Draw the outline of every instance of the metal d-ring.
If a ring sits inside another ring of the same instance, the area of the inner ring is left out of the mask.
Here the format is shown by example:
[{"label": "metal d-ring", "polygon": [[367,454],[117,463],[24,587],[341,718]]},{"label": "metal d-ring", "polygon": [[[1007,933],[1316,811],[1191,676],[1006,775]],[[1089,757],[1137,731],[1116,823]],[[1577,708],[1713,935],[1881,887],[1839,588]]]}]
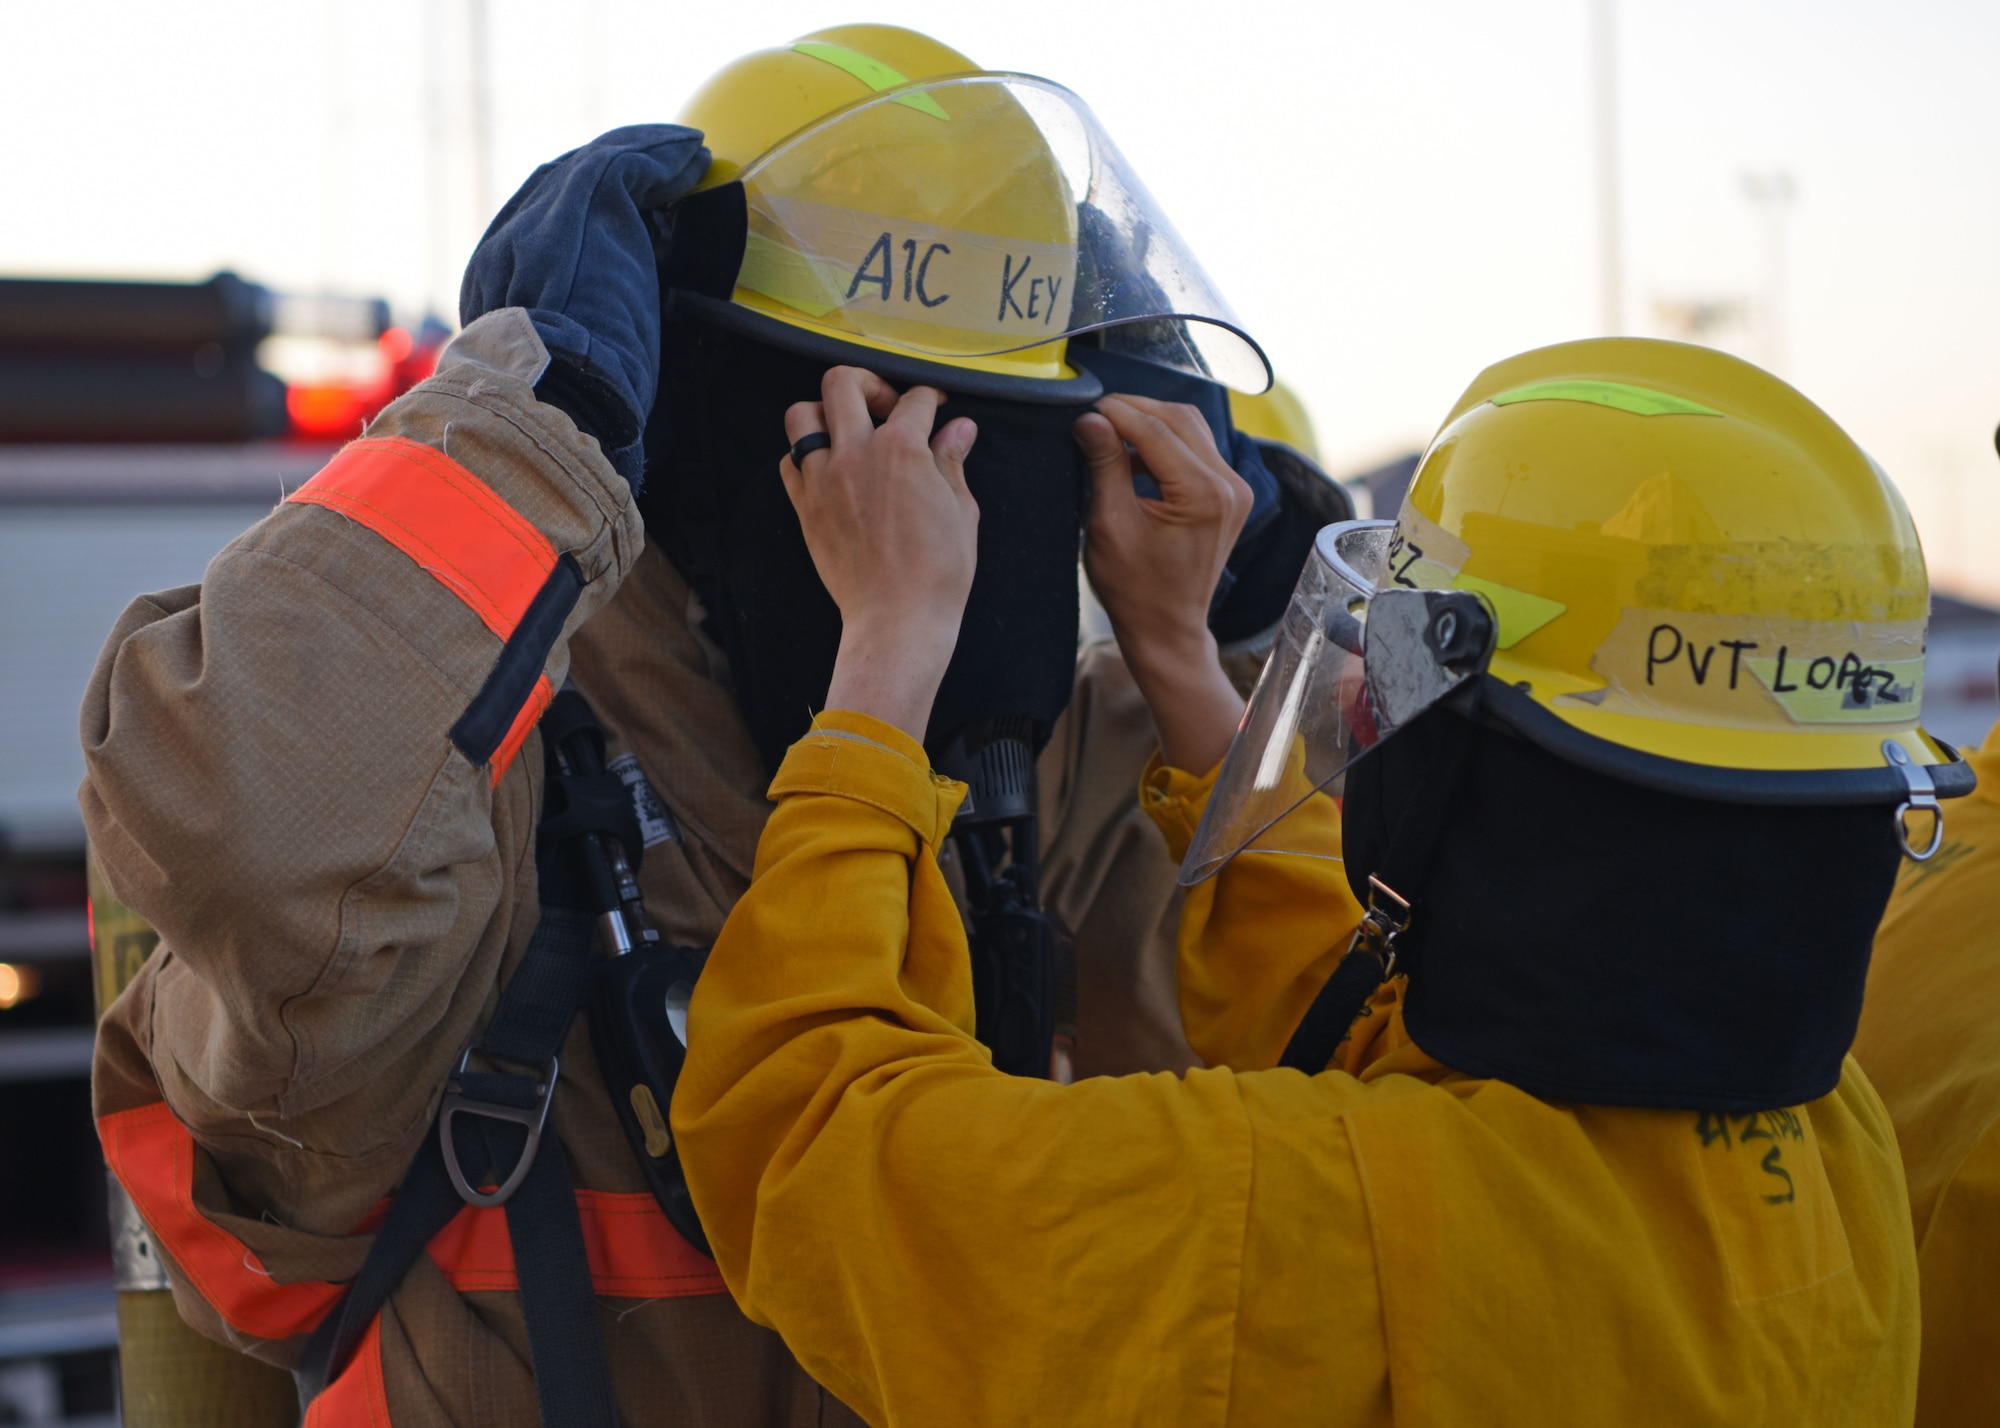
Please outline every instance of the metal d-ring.
[{"label": "metal d-ring", "polygon": [[[559,1073],[559,1059],[552,1055],[538,1082],[532,1105],[516,1107],[471,1097],[460,1089],[473,1048],[467,1047],[449,1081],[441,1106],[439,1126],[440,1146],[449,1178],[464,1202],[484,1209],[504,1205],[524,1181],[536,1158]],[[527,1130],[527,1140],[512,1170],[494,1192],[482,1192],[472,1186],[459,1161],[452,1129],[453,1119],[460,1114],[521,1125]]]},{"label": "metal d-ring", "polygon": [[[1927,769],[1914,763],[1905,749],[1895,739],[1884,740],[1882,748],[1885,760],[1902,774],[1909,796],[1897,806],[1892,816],[1898,843],[1904,855],[1916,862],[1926,862],[1937,853],[1942,844],[1944,821],[1933,780]],[[1910,844],[1906,818],[1911,812],[1928,812],[1933,820],[1928,844],[1920,852]]]}]

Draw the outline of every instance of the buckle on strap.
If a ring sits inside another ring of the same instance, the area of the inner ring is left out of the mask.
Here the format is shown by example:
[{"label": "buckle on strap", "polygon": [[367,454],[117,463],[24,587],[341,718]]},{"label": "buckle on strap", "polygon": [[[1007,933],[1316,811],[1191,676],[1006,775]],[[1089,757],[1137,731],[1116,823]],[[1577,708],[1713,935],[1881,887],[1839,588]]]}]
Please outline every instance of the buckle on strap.
[{"label": "buckle on strap", "polygon": [[1411,903],[1376,876],[1370,874],[1368,901],[1361,924],[1357,928],[1350,945],[1350,951],[1363,950],[1381,963],[1381,980],[1386,981],[1393,975],[1397,960],[1396,945],[1398,939],[1408,928],[1411,915]]},{"label": "buckle on strap", "polygon": [[[534,1088],[532,1102],[520,1107],[471,1095],[464,1089],[467,1067],[473,1048],[468,1046],[448,1081],[439,1114],[440,1149],[446,1170],[454,1188],[465,1203],[484,1208],[502,1207],[521,1185],[536,1160],[559,1071],[559,1059],[552,1055]],[[453,1134],[453,1119],[461,1114],[524,1126],[527,1140],[512,1170],[494,1192],[488,1193],[475,1189],[461,1167]]]},{"label": "buckle on strap", "polygon": [[[1883,741],[1882,750],[1885,760],[1902,775],[1906,785],[1907,797],[1897,807],[1892,816],[1896,836],[1902,852],[1914,862],[1926,862],[1937,853],[1942,843],[1944,820],[1932,777],[1927,768],[1915,764],[1905,749],[1892,738]],[[1921,852],[1911,845],[1906,817],[1913,811],[1928,813],[1932,821],[1929,840]]]}]

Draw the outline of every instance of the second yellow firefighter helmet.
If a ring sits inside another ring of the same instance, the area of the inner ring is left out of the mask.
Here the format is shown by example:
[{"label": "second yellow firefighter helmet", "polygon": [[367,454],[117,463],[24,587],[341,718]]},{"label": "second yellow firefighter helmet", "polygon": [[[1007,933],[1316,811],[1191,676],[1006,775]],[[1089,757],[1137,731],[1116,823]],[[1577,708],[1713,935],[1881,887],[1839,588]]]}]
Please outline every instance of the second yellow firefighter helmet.
[{"label": "second yellow firefighter helmet", "polygon": [[[1302,789],[1327,786],[1352,759],[1480,672],[1482,711],[1569,761],[1630,782],[1716,801],[1799,805],[1897,803],[1935,811],[1935,796],[1968,793],[1973,782],[1965,763],[1921,728],[1928,584],[1922,551],[1905,505],[1886,475],[1824,412],[1775,376],[1710,348],[1641,339],[1601,339],[1534,350],[1487,368],[1460,398],[1426,452],[1397,519],[1332,527],[1322,533],[1183,870],[1185,880],[1208,875],[1246,846],[1288,852],[1284,819]],[[1453,624],[1471,596],[1481,638],[1454,640]],[[1914,832],[1934,850],[1941,820]]]},{"label": "second yellow firefighter helmet", "polygon": [[1073,380],[1065,343],[1080,336],[1253,393],[1269,385],[1269,365],[1082,101],[1064,87],[1031,76],[983,71],[965,56],[921,34],[891,26],[849,24],[746,56],[712,77],[685,106],[680,121],[703,131],[714,160],[705,185],[742,184],[749,227],[730,302],[808,335],[971,371],[1044,382]]},{"label": "second yellow firefighter helmet", "polygon": [[1703,346],[1635,339],[1603,339],[1531,351],[1486,369],[1459,400],[1424,457],[1398,518],[1387,574],[1397,584],[1469,590],[1487,597],[1500,623],[1492,673],[1576,731],[1651,755],[1728,770],[1817,772],[1883,769],[1885,738],[1922,766],[1950,758],[1920,727],[1929,586],[1916,530],[1893,483],[1842,429],[1794,388],[1759,368]]}]

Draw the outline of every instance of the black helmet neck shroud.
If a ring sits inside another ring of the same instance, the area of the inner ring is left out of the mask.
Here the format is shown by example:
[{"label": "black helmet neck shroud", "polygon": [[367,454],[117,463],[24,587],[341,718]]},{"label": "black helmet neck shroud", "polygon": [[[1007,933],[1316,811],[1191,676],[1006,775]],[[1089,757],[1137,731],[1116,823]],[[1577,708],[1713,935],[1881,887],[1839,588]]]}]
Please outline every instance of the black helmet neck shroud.
[{"label": "black helmet neck shroud", "polygon": [[[1414,912],[1396,947],[1407,975],[1406,1027],[1422,1050],[1457,1071],[1505,1081],[1548,1100],[1623,1106],[1748,1112],[1801,1104],[1833,1091],[1856,1029],[1874,933],[1893,887],[1901,854],[1885,804],[1873,801],[1830,806],[1726,803],[1648,788],[1579,766],[1454,701],[1429,710],[1348,770],[1343,817],[1347,878],[1363,903],[1393,844]],[[1418,831],[1396,827],[1405,810],[1435,810]]]},{"label": "black helmet neck shroud", "polygon": [[[1087,477],[1071,428],[1099,390],[1093,378],[1052,402],[950,391],[937,423],[968,415],[980,428],[965,476],[980,509],[977,566],[955,651],[936,698],[925,742],[935,767],[971,786],[952,833],[962,850],[973,923],[973,966],[979,1033],[1000,1069],[1019,1075],[1048,1076],[1058,1036],[1075,1025],[1064,930],[1038,904],[1034,759],[1072,695],[1079,624],[1077,565]],[[705,609],[705,631],[726,656],[738,704],[768,770],[776,767],[825,701],[840,640],[841,614],[818,576],[778,468],[789,447],[782,419],[792,403],[818,400],[827,367],[858,358],[855,352],[802,352],[746,332],[738,321],[702,321],[702,308],[670,301],[665,325],[660,395],[646,433],[648,482],[638,500],[649,534],[690,583]],[[901,380],[936,380],[939,374],[892,373]]]}]

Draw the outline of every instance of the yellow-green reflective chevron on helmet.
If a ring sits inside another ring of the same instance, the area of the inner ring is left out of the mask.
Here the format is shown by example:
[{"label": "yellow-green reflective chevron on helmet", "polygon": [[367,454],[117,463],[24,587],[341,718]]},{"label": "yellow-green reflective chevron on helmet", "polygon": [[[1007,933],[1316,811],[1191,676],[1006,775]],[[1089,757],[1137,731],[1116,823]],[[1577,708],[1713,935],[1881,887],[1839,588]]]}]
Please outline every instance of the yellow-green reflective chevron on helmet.
[{"label": "yellow-green reflective chevron on helmet", "polygon": [[[734,61],[708,80],[684,106],[677,121],[702,131],[712,156],[704,188],[738,179],[749,166],[793,135],[838,112],[913,83],[951,75],[984,73],[972,59],[925,35],[895,25],[859,24],[820,29],[790,44],[758,51]],[[869,334],[810,321],[827,315],[811,273],[798,274],[808,281],[788,283],[784,248],[753,228],[746,260],[754,283],[762,272],[764,286],[806,292],[802,308],[740,281],[734,300],[741,305],[798,326],[826,330],[860,346],[900,349]],[[1063,359],[1062,341],[993,358],[960,355],[954,363],[977,369],[1054,380],[1075,377]],[[866,182],[849,173],[841,182],[850,194]],[[915,112],[928,113],[939,108],[933,100]],[[891,278],[894,282],[893,260],[901,256],[891,245]]]},{"label": "yellow-green reflective chevron on helmet", "polygon": [[979,66],[963,54],[919,32],[890,25],[856,24],[818,30],[793,43],[754,52],[733,62],[708,79],[684,105],[677,121],[702,131],[712,159],[705,186],[727,182],[787,137],[824,117],[890,88],[949,75],[983,73]]}]

